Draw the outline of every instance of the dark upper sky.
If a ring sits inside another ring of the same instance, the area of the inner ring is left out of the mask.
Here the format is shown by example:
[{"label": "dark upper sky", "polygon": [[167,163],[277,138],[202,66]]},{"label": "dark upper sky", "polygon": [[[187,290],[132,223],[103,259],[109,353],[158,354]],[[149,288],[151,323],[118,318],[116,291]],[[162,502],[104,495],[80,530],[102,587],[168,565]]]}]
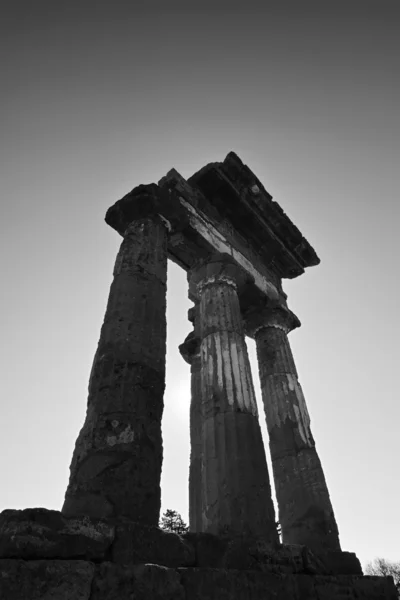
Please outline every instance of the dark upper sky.
[{"label": "dark upper sky", "polygon": [[[72,447],[84,417],[87,380],[99,333],[119,239],[102,221],[107,207],[136,185],[158,180],[173,166],[186,177],[209,161],[221,160],[232,149],[247,163],[316,249],[323,262],[301,278],[285,284],[291,306],[304,325],[291,335],[293,347],[345,549],[358,551],[363,561],[378,554],[395,559],[399,539],[397,462],[399,413],[397,384],[399,326],[397,316],[400,292],[398,279],[400,86],[399,3],[381,0],[241,2],[90,2],[14,2],[4,4],[0,26],[1,102],[1,262],[3,291],[1,297],[3,417],[9,425],[1,438],[0,471],[8,483],[0,492],[0,508],[35,505],[59,507],[65,490]],[[188,376],[177,349],[188,332],[185,276],[171,265],[169,287],[168,376],[164,427],[165,457],[163,488],[165,506],[186,512]]]}]

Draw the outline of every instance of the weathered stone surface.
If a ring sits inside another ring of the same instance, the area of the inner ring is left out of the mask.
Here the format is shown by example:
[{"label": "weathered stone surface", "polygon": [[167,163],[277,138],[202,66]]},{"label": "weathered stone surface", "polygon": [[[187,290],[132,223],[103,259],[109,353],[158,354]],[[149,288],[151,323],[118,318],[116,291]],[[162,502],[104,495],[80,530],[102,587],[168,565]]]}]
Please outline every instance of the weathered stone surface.
[{"label": "weathered stone surface", "polygon": [[398,600],[398,595],[392,577],[362,576],[364,577],[355,577],[352,579],[355,596],[358,600]]},{"label": "weathered stone surface", "polygon": [[283,542],[287,544],[298,544],[305,545],[318,553],[328,550],[340,551],[339,534],[326,482],[310,427],[310,420],[287,336],[288,331],[298,324],[292,313],[288,311],[267,308],[264,312],[247,315],[247,332],[255,336],[263,400],[269,436],[271,455]]},{"label": "weathered stone surface", "polygon": [[167,228],[156,212],[159,200],[153,196],[157,193],[157,186],[140,186],[140,191],[133,201],[143,205],[139,212],[147,215],[129,223],[129,211],[122,216],[124,238],[116,262],[106,313],[90,378],[87,414],[84,425],[78,437],[71,465],[71,475],[62,512],[67,516],[87,515],[95,517],[126,517],[154,525],[158,524],[160,505],[160,481],[162,458],[161,420],[163,411],[163,396],[165,384],[166,318]]},{"label": "weathered stone surface", "polygon": [[228,542],[223,558],[222,565],[226,569],[249,570],[259,570],[269,572],[292,573],[296,571],[294,563],[291,557],[285,561],[278,558],[277,545],[266,542],[262,540],[253,540],[237,538]]},{"label": "weathered stone surface", "polygon": [[26,560],[49,559],[84,559],[98,562],[108,560],[126,564],[152,563],[172,567],[184,567],[189,566],[246,570],[259,570],[272,573],[323,574],[362,574],[361,565],[353,553],[331,552],[316,556],[304,546],[294,545],[275,545],[260,539],[227,539],[204,533],[189,533],[182,536],[124,519],[114,522],[85,517],[67,518],[58,511],[37,508],[21,510],[5,510],[0,515],[0,558],[17,558]]},{"label": "weathered stone surface", "polygon": [[257,408],[236,288],[246,282],[248,276],[232,262],[232,257],[219,254],[199,266],[189,274],[190,285],[194,286],[199,300],[199,318],[198,328],[200,340],[201,372],[201,467],[198,472],[201,477],[201,517],[198,518],[202,531],[222,535],[258,535],[272,541],[278,541],[267,466],[258,418]]},{"label": "weathered stone surface", "polygon": [[[330,567],[328,567],[325,560],[318,554],[313,553],[308,547],[304,546],[296,546],[301,549],[301,552],[303,560],[303,572],[311,574],[330,574]],[[284,548],[289,548],[295,549],[296,545],[283,545]]]},{"label": "weathered stone surface", "polygon": [[207,216],[214,217],[215,221],[229,220],[239,238],[245,239],[250,247],[256,250],[262,262],[269,266],[281,277],[293,278],[303,273],[306,267],[318,264],[320,262],[314,250],[300,232],[266,190],[253,172],[245,165],[235,153],[230,152],[222,163],[214,163],[207,165],[188,179],[188,183],[202,192],[208,203],[206,204],[198,197],[199,207]]},{"label": "weathered stone surface", "polygon": [[393,600],[397,600],[398,596],[393,581],[391,577],[379,577],[365,576],[339,575],[337,576],[315,576],[313,579],[318,600]]},{"label": "weathered stone surface", "polygon": [[328,577],[316,576],[314,579],[314,584],[318,600],[352,600],[356,598],[354,590],[353,579],[349,576],[332,576]]},{"label": "weathered stone surface", "polygon": [[131,222],[155,214],[160,214],[175,233],[185,228],[189,221],[189,216],[187,211],[182,206],[176,193],[166,188],[161,188],[156,183],[145,185],[139,185],[109,208],[106,214],[105,220],[108,225],[113,228],[122,236]]},{"label": "weathered stone surface", "polygon": [[115,533],[115,539],[111,551],[111,561],[118,563],[127,564],[150,563],[171,567],[186,566],[194,566],[195,562],[195,548],[186,538],[176,534],[167,532],[155,527],[148,527],[139,523],[124,521],[119,521],[116,526]]},{"label": "weathered stone surface", "polygon": [[324,563],[309,550],[305,546],[295,545],[272,545],[260,539],[256,540],[242,540],[238,539],[230,542],[228,545],[223,558],[222,564],[225,568],[229,568],[245,570],[260,570],[266,572],[279,574],[328,574],[329,572]]},{"label": "weathered stone surface", "polygon": [[246,570],[202,568],[184,568],[174,569],[152,564],[122,565],[104,561],[96,565],[91,562],[76,560],[43,560],[25,561],[17,559],[0,559],[0,600],[397,600],[397,592],[391,577],[333,576],[265,572],[254,570]]},{"label": "weathered stone surface", "polygon": [[168,252],[171,259],[186,270],[193,268],[200,258],[206,258],[211,252],[223,252],[233,256],[239,265],[250,275],[253,280],[247,291],[251,291],[252,301],[248,298],[250,304],[267,297],[277,301],[285,302],[286,295],[283,291],[280,277],[274,271],[269,263],[263,260],[259,253],[260,248],[259,244],[254,246],[233,227],[226,213],[228,207],[225,203],[223,216],[214,209],[212,204],[196,186],[191,185],[173,168],[158,184],[162,187],[175,192],[180,198],[181,202],[190,216],[188,226],[178,234],[169,236]]},{"label": "weathered stone surface", "polygon": [[[293,455],[279,457],[275,455],[272,460],[274,476],[276,479],[275,486],[277,497],[280,501],[280,510],[279,517],[282,524],[282,538],[285,543],[301,543],[306,545],[317,552],[332,549],[340,550],[336,523],[327,487],[320,460],[314,446]],[[286,421],[285,425],[281,428],[279,435],[285,435],[287,440],[290,422]],[[278,433],[278,428],[276,427],[270,440],[271,446]]]},{"label": "weathered stone surface", "polygon": [[203,568],[223,568],[225,555],[229,544],[228,540],[216,536],[212,534],[204,533],[189,533],[181,536],[190,543],[195,548],[195,566]]},{"label": "weathered stone surface", "polygon": [[272,573],[313,574],[329,574],[333,572],[320,557],[315,555],[306,546],[296,545],[290,545],[272,544],[262,539],[252,539],[240,537],[232,539],[218,537],[214,535],[205,533],[188,533],[183,536],[195,549],[196,557],[195,566],[202,568],[217,568],[243,570],[259,570]]},{"label": "weathered stone surface", "polygon": [[117,565],[110,563],[103,563],[97,567],[92,588],[92,594],[89,600],[185,600],[185,594],[178,575],[176,571],[162,566],[147,564],[128,566]]},{"label": "weathered stone surface", "polygon": [[190,450],[189,483],[189,526],[191,532],[202,531],[202,493],[201,489],[202,481],[201,475],[202,453],[202,428],[203,424],[202,409],[201,370],[200,341],[196,329],[188,335],[184,343],[179,346],[180,352],[185,361],[190,364],[191,374],[190,428]]},{"label": "weathered stone surface", "polygon": [[26,562],[22,560],[1,559],[0,564],[0,600],[91,600],[91,588],[94,572],[94,563],[78,560],[69,561],[65,560],[42,560]]},{"label": "weathered stone surface", "polygon": [[[288,600],[300,600],[294,576],[288,575],[276,575],[267,573],[217,569],[178,569],[186,595],[186,600]],[[307,600],[314,600],[315,596],[307,598]]]},{"label": "weathered stone surface", "polygon": [[0,515],[0,558],[18,558],[27,560],[40,559],[71,559],[104,560],[114,538],[114,526],[107,522],[86,517],[66,518],[58,511],[40,508],[20,510],[5,510]]},{"label": "weathered stone surface", "polygon": [[319,557],[324,564],[327,570],[330,574],[347,575],[362,575],[363,573],[360,562],[355,553],[340,551],[327,551],[319,555]]},{"label": "weathered stone surface", "polygon": [[186,595],[186,600],[314,600],[396,600],[396,591],[391,578],[378,578],[348,576],[314,576],[303,574],[278,574],[262,572],[216,569],[178,569]]},{"label": "weathered stone surface", "polygon": [[191,531],[201,531],[202,513],[203,515],[201,485],[202,481],[201,477],[202,459],[202,428],[203,422],[201,412],[201,362],[200,351],[198,350],[197,354],[192,356],[191,371],[191,394],[190,417],[190,448],[189,489],[189,527]]},{"label": "weathered stone surface", "polygon": [[[285,301],[286,296],[282,289],[280,278],[260,256],[259,245],[249,246],[249,240],[241,236],[232,226],[225,214],[222,218],[198,188],[190,186],[176,170],[172,169],[159,183],[161,187],[171,190],[177,193],[190,216],[188,226],[178,234],[172,234],[169,238],[168,250],[169,258],[188,271],[194,267],[200,258],[204,258],[212,252],[224,252],[234,256],[238,263],[254,280],[247,290],[253,299],[247,298],[250,304],[267,296],[275,300]],[[206,223],[203,214],[207,214]]]}]

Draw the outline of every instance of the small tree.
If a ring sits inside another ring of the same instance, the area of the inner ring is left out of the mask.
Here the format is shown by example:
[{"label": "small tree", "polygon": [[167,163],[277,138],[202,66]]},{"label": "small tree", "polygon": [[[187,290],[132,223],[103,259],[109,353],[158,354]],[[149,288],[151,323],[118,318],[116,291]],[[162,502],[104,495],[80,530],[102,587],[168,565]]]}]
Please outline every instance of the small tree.
[{"label": "small tree", "polygon": [[167,509],[162,516],[160,524],[160,528],[166,531],[178,534],[182,534],[188,532],[188,527],[184,521],[179,513],[175,510]]},{"label": "small tree", "polygon": [[382,558],[376,558],[375,560],[367,564],[365,571],[366,575],[385,576],[392,576],[400,598],[400,562],[395,563]]}]

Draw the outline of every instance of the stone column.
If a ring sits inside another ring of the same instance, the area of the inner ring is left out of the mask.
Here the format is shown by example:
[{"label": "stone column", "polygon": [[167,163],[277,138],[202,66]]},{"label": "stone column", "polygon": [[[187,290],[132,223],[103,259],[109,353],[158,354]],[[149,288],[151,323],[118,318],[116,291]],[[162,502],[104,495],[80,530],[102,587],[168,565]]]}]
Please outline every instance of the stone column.
[{"label": "stone column", "polygon": [[125,517],[152,525],[158,525],[160,506],[160,480],[162,460],[161,423],[165,382],[166,328],[167,231],[165,222],[158,215],[158,186],[140,186],[109,209],[105,220],[124,237],[117,257],[103,326],[90,377],[86,419],[77,440],[70,470],[70,479],[62,512],[67,515],[88,515],[94,517]]},{"label": "stone column", "polygon": [[[189,334],[179,349],[185,361],[189,363],[191,368],[191,392],[190,415],[190,441],[191,447],[189,473],[189,528],[191,532],[202,532],[202,512],[201,503],[202,493],[201,489],[202,485],[201,472],[202,438],[201,393],[201,370],[200,341],[195,330]],[[194,322],[195,318],[195,309],[190,309],[188,318]]]},{"label": "stone column", "polygon": [[255,338],[256,343],[263,401],[270,441],[270,447],[283,543],[296,544],[303,544],[315,550],[340,550],[339,535],[327,486],[310,427],[310,420],[302,390],[299,381],[287,334],[300,324],[296,316],[285,307],[256,311],[246,319],[248,334]]},{"label": "stone column", "polygon": [[201,531],[220,535],[236,535],[260,537],[271,542],[278,542],[274,510],[264,448],[258,418],[257,408],[243,328],[237,289],[246,284],[246,276],[228,255],[219,254],[191,271],[189,279],[192,294],[197,295],[199,302],[199,327],[201,366],[201,417],[202,421],[201,466]]}]

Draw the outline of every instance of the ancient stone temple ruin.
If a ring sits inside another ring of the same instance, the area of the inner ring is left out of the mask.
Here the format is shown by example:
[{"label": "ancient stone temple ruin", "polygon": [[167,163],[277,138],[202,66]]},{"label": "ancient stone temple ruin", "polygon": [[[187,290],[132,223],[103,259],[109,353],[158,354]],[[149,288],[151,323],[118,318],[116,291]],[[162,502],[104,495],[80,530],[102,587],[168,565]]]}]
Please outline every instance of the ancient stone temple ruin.
[{"label": "ancient stone temple ruin", "polygon": [[[110,208],[105,221],[122,236],[104,320],[90,376],[86,419],[76,443],[62,512],[43,509],[7,510],[0,515],[0,598],[6,600],[54,599],[105,600],[145,599],[174,600],[226,599],[257,600],[396,599],[396,592],[391,578],[365,577],[355,554],[341,550],[338,529],[324,473],[311,430],[309,415],[290,346],[289,333],[301,323],[288,306],[281,280],[301,276],[307,268],[320,263],[316,252],[252,172],[233,152],[221,163],[211,163],[186,180],[174,169],[156,184],[138,186]],[[159,530],[163,403],[166,357],[166,295],[168,258],[187,271],[189,297],[193,303],[188,315],[190,331],[179,350],[191,369],[189,499],[190,533],[181,536]],[[255,340],[279,515],[275,513],[245,336]],[[281,524],[281,541],[276,521]]]}]

